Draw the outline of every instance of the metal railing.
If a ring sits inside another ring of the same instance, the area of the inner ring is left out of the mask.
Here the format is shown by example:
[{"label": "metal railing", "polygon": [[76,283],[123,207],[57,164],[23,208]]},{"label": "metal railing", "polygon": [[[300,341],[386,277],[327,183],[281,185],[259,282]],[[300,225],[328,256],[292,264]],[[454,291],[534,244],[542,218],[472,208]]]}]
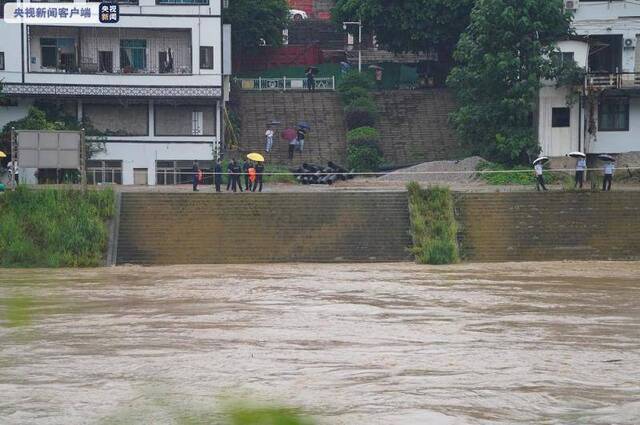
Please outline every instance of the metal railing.
[{"label": "metal railing", "polygon": [[625,89],[640,88],[640,73],[591,73],[586,75],[585,84],[587,88],[602,89]]},{"label": "metal railing", "polygon": [[[239,88],[243,90],[272,91],[285,91],[308,90],[307,78],[290,78],[286,77],[278,78],[265,78],[259,77],[257,78],[234,78],[234,84]],[[315,78],[315,90],[322,91],[334,91],[336,88],[335,77],[320,78]]]}]

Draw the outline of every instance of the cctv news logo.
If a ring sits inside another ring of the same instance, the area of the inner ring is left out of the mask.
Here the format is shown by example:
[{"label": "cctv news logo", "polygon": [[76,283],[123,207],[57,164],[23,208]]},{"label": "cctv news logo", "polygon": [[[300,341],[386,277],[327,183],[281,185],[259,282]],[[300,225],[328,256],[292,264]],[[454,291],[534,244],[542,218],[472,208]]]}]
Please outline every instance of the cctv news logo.
[{"label": "cctv news logo", "polygon": [[111,2],[93,3],[39,3],[6,3],[4,6],[4,19],[6,23],[29,24],[50,24],[54,25],[77,24],[118,23],[120,15],[119,5]]}]

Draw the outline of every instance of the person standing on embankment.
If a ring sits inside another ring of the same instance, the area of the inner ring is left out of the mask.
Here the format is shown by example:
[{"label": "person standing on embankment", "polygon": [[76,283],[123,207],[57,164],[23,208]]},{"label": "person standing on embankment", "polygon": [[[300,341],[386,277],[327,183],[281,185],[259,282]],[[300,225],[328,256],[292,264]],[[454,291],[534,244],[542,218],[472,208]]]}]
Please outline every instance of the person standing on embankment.
[{"label": "person standing on embankment", "polygon": [[541,160],[540,162],[536,163],[534,167],[536,176],[536,187],[538,191],[541,191],[541,187],[543,191],[547,191],[547,189],[544,182],[543,171],[543,165]]},{"label": "person standing on embankment", "polygon": [[575,180],[575,184],[574,188],[580,187],[581,190],[583,188],[584,176],[585,171],[587,167],[587,165],[586,158],[578,158],[576,168]]},{"label": "person standing on embankment", "polygon": [[603,169],[604,174],[603,187],[603,191],[611,191],[614,169],[615,171],[615,166],[613,162],[606,162]]}]

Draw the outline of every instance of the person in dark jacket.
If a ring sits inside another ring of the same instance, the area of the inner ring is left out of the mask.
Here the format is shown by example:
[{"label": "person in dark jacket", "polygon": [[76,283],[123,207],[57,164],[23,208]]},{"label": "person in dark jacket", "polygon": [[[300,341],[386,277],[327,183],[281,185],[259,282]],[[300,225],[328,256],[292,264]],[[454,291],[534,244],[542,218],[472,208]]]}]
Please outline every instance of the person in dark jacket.
[{"label": "person in dark jacket", "polygon": [[233,159],[228,162],[226,169],[227,167],[227,186],[226,191],[230,191],[233,179],[233,169],[235,162]]},{"label": "person in dark jacket", "polygon": [[248,171],[251,166],[248,160],[246,159],[245,159],[242,166],[243,175],[244,175],[245,188],[246,192],[251,190],[251,186],[249,180],[249,176]]},{"label": "person in dark jacket", "polygon": [[314,69],[310,67],[306,70],[305,74],[307,81],[307,85],[309,93],[310,92],[315,91],[315,80]]},{"label": "person in dark jacket", "polygon": [[216,191],[217,193],[221,192],[222,178],[222,167],[220,161],[221,160],[217,160],[215,165],[214,172],[214,180]]},{"label": "person in dark jacket", "polygon": [[236,188],[238,188],[242,194],[243,190],[244,192],[241,181],[242,169],[242,168],[240,164],[234,161],[234,164],[232,170],[232,189],[234,193],[237,192]]},{"label": "person in dark jacket", "polygon": [[264,164],[259,162],[256,166],[255,168],[256,172],[256,180],[253,186],[253,190],[251,191],[255,192],[259,185],[259,192],[262,192],[263,186],[263,182]]},{"label": "person in dark jacket", "polygon": [[303,152],[306,134],[306,130],[305,129],[301,127],[297,129],[297,134],[298,148],[299,152]]},{"label": "person in dark jacket", "polygon": [[193,162],[192,172],[193,176],[192,175],[193,191],[195,192],[200,190],[198,190],[198,186],[200,175],[200,170],[197,161]]}]

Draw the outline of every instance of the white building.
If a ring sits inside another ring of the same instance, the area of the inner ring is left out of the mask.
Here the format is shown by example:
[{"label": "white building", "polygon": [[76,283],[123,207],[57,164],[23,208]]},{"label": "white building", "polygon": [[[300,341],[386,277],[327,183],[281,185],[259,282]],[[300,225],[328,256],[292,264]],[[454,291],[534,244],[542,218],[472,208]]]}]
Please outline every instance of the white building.
[{"label": "white building", "polygon": [[568,89],[557,89],[553,83],[549,83],[540,91],[538,130],[539,140],[543,154],[554,157],[563,156],[572,151],[582,151],[588,154],[624,154],[640,152],[640,72],[640,46],[636,47],[640,36],[640,2],[619,0],[565,0],[565,6],[574,11],[574,27],[576,35],[573,39],[559,42],[558,46],[563,60],[573,59],[588,72],[585,82],[574,102],[567,102]]},{"label": "white building", "polygon": [[[190,181],[191,177],[186,171],[191,169],[193,160],[198,160],[202,169],[210,168],[221,139],[225,78],[230,70],[230,28],[222,24],[223,0],[120,0],[120,21],[112,24],[71,24],[59,25],[0,23],[0,78],[3,84],[3,92],[11,99],[7,106],[0,106],[0,125],[24,116],[35,101],[50,101],[69,114],[87,123],[101,133],[106,149],[93,157],[89,164],[89,182],[101,183],[142,184],[171,184]],[[180,169],[186,173],[180,179]]]}]

